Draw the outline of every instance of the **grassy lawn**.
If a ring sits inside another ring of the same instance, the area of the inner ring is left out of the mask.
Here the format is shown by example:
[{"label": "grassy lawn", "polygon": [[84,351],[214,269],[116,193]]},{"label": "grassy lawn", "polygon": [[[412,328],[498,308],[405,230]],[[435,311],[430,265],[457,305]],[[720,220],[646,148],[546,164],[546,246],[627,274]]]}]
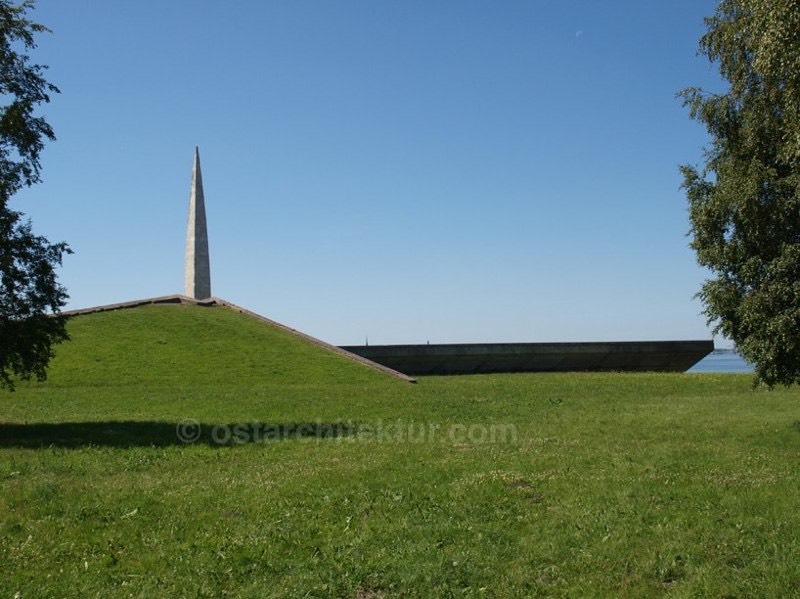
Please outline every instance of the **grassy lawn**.
[{"label": "grassy lawn", "polygon": [[21,384],[15,394],[0,394],[0,597],[421,597],[642,596],[787,597],[800,595],[800,396],[796,390],[750,391],[750,376],[646,374],[535,374],[421,378],[417,386],[391,379],[221,308],[155,306],[75,318],[71,324],[73,341],[61,348],[46,384]]}]

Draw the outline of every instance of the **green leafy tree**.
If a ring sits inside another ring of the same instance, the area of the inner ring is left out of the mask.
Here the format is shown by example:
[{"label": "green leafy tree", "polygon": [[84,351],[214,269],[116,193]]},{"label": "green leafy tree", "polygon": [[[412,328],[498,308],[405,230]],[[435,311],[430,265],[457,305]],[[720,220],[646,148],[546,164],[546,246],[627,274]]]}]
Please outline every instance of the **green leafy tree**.
[{"label": "green leafy tree", "polygon": [[682,170],[690,211],[692,245],[700,264],[710,269],[714,276],[705,282],[698,294],[704,305],[704,312],[715,331],[733,339],[742,355],[756,366],[755,383],[790,385],[800,381],[800,0],[721,0],[714,16],[706,19],[707,30],[700,42],[700,52],[718,67],[728,91],[716,95],[694,87],[680,92],[693,117],[706,126],[711,138],[702,170],[683,165]]},{"label": "green leafy tree", "polygon": [[7,0],[0,0],[0,102],[7,102],[0,110],[0,386],[14,390],[13,378],[44,380],[45,370],[53,354],[53,346],[67,339],[64,317],[59,314],[68,296],[57,280],[55,269],[61,264],[62,256],[70,251],[65,243],[52,244],[45,238],[33,234],[30,222],[23,220],[23,215],[9,207],[10,198],[21,189],[40,181],[40,156],[45,140],[55,140],[53,130],[44,118],[34,113],[38,105],[49,102],[51,93],[58,93],[58,89],[43,78],[45,66],[30,63],[26,51],[35,48],[34,34],[49,31],[43,26],[28,20],[27,13],[34,5],[32,0],[15,5]]}]

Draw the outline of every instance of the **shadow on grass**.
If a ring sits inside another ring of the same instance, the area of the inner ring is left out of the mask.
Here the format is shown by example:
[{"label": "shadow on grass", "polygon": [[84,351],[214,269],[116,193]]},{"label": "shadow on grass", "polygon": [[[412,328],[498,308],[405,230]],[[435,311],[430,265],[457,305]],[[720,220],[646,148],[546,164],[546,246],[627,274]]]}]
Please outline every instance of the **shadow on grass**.
[{"label": "shadow on grass", "polygon": [[339,422],[323,423],[246,423],[212,424],[186,420],[181,422],[131,421],[41,423],[0,423],[0,448],[28,448],[32,449],[51,447],[65,448],[100,447],[160,447],[190,445],[206,445],[214,447],[226,447],[257,443],[266,443],[289,440],[302,440],[309,441],[354,436],[360,431],[355,424]]}]

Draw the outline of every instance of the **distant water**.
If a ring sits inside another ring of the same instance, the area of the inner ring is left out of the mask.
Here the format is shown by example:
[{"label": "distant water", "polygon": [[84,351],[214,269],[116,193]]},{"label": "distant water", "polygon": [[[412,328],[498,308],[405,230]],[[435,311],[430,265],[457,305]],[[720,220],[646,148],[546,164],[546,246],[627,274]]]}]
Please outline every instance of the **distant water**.
[{"label": "distant water", "polygon": [[754,368],[733,350],[715,350],[686,372],[693,373],[752,373]]}]

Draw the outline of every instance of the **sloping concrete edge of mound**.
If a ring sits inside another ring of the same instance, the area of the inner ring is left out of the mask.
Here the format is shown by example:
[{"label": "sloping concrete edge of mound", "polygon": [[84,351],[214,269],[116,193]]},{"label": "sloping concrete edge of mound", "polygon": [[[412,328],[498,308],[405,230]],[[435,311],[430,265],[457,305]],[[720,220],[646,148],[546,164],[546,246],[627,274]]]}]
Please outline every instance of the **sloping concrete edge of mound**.
[{"label": "sloping concrete edge of mound", "polygon": [[302,340],[382,373],[407,382],[416,383],[415,379],[403,373],[306,334],[220,298],[214,297],[198,300],[179,294],[144,299],[60,312],[65,316],[72,316],[92,314],[102,312],[134,308],[148,305],[163,304],[193,305],[207,307],[219,306],[237,312],[288,333]]}]

